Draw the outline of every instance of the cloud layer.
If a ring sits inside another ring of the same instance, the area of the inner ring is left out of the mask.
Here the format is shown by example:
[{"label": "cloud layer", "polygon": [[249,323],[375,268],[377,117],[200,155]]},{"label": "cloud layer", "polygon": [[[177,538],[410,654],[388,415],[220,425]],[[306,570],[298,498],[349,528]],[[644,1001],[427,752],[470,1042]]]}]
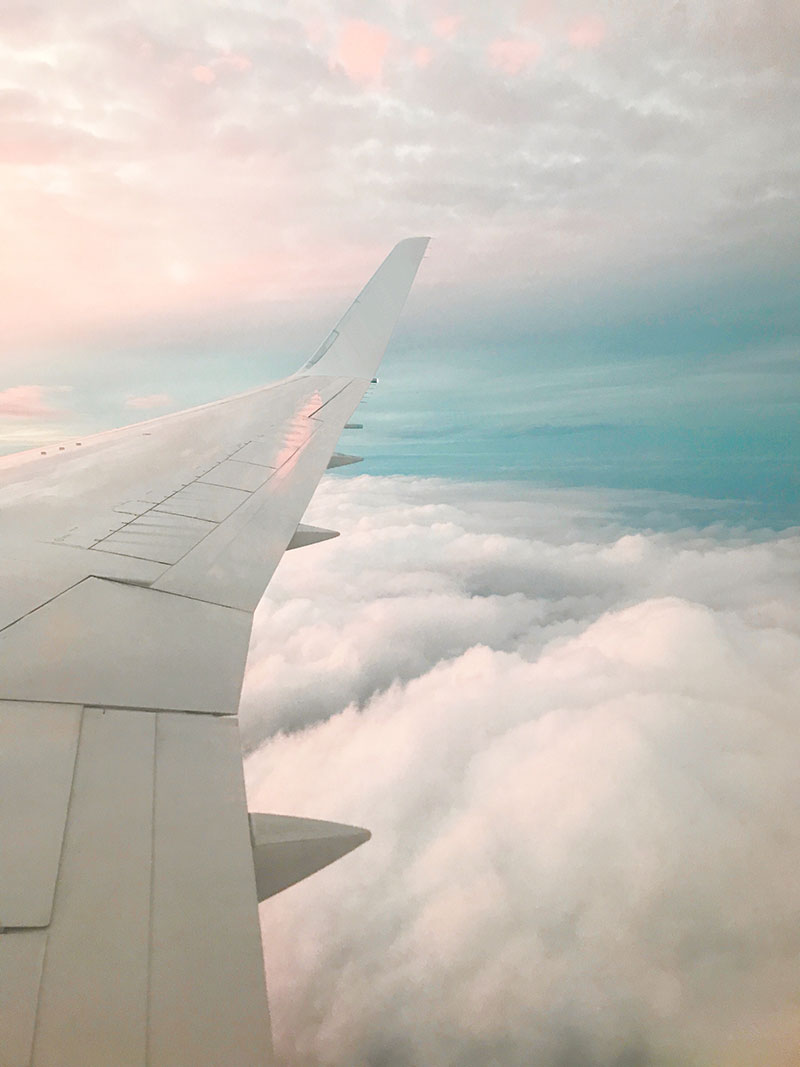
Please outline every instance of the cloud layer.
[{"label": "cloud layer", "polygon": [[53,7],[11,5],[0,16],[4,86],[0,93],[0,192],[7,207],[1,231],[0,279],[6,298],[5,330],[21,334],[178,313],[206,315],[245,302],[304,297],[328,286],[356,284],[395,239],[413,232],[433,233],[443,247],[428,278],[462,295],[480,285],[485,298],[557,282],[568,292],[600,269],[620,281],[648,268],[727,272],[733,256],[754,272],[794,261],[797,238],[797,160],[792,133],[798,98],[796,5],[784,0],[766,9],[754,0],[701,0],[655,12],[636,3],[467,3],[448,5],[375,3],[366,18],[350,4],[303,0],[293,5],[210,1],[174,9],[150,0],[68,1]]},{"label": "cloud layer", "polygon": [[655,494],[536,493],[422,480],[361,478],[325,482],[308,519],[343,530],[337,541],[286,558],[258,618],[242,709],[251,753],[246,766],[252,807],[369,825],[375,838],[358,853],[261,908],[277,1048],[291,1065],[607,1064],[792,1062],[798,1040],[797,916],[800,906],[796,700],[800,671],[798,536],[719,527],[658,533],[658,519],[678,502]]}]

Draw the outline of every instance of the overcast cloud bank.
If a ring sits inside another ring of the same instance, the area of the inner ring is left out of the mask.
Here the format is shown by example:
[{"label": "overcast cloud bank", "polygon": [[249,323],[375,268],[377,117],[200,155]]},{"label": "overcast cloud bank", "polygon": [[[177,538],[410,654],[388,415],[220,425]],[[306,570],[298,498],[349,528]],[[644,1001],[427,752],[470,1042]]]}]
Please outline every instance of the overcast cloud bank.
[{"label": "overcast cloud bank", "polygon": [[243,709],[248,745],[260,746],[245,763],[252,808],[349,821],[371,827],[374,840],[352,856],[261,908],[276,1045],[284,1063],[295,1065],[439,1065],[795,1063],[800,1040],[797,1012],[800,897],[800,745],[796,725],[800,656],[800,538],[795,530],[778,534],[723,526],[650,533],[680,501],[663,495],[545,492],[406,478],[326,479],[308,519],[343,530],[340,540],[286,557],[257,620]]},{"label": "overcast cloud bank", "polygon": [[227,313],[217,336],[226,338],[247,302],[305,299],[337,286],[349,292],[394,240],[411,232],[433,233],[442,249],[422,282],[465,303],[542,293],[545,306],[582,305],[599,277],[610,281],[612,290],[645,274],[667,290],[677,274],[703,290],[709,276],[790,277],[796,266],[798,163],[794,133],[798,96],[798,6],[788,0],[700,0],[653,9],[633,2],[463,1],[457,5],[376,2],[366,11],[350,2],[211,0],[169,7],[152,0],[64,0],[59,5],[9,4],[0,11],[0,52],[5,78],[0,94],[0,188],[7,209],[0,223],[0,283],[6,296],[5,334],[27,340],[112,324],[119,339],[164,316],[202,317],[205,336],[215,313]]}]

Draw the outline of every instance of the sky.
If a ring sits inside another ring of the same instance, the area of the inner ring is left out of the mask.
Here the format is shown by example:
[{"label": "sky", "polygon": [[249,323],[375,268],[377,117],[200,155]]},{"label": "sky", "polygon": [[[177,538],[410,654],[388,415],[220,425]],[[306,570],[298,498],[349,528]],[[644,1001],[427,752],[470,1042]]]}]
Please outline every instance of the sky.
[{"label": "sky", "polygon": [[423,233],[433,239],[379,378],[342,446],[366,462],[324,479],[308,518],[343,535],[284,561],[256,620],[242,711],[250,801],[263,809],[357,822],[374,830],[368,846],[261,909],[275,1040],[281,1063],[306,1067],[487,1065],[794,1064],[800,1044],[796,939],[800,834],[795,824],[800,756],[792,703],[797,684],[800,426],[798,141],[800,8],[789,0],[686,0],[665,5],[534,0],[459,3],[202,0],[190,5],[138,0],[3,3],[0,32],[0,452],[150,417],[266,382],[301,365],[397,239]]},{"label": "sky", "polygon": [[5,451],[204,401],[285,373],[303,361],[397,238],[422,232],[434,239],[375,398],[377,471],[488,478],[501,474],[529,482],[659,489],[756,500],[771,523],[797,522],[798,280],[796,4],[680,2],[654,12],[639,5],[530,2],[492,4],[375,3],[367,19],[359,4],[218,2],[178,5],[68,0],[58,4],[6,4],[0,14],[0,285],[4,294],[1,326],[0,445]]}]

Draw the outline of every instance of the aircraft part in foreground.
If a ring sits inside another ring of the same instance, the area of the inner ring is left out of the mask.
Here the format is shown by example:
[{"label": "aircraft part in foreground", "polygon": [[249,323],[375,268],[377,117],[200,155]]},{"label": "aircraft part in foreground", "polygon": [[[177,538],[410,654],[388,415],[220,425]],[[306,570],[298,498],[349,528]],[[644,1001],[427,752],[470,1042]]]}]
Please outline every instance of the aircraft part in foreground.
[{"label": "aircraft part in foreground", "polygon": [[359,460],[335,451],[340,435],[369,387],[428,244],[417,237],[398,244],[302,370],[275,385],[133,426],[0,459],[0,960],[0,1062],[3,1066],[262,1065],[271,1061],[268,1013],[257,907],[264,900],[352,850],[370,835],[357,827],[247,812],[237,712],[254,611],[283,553],[337,535],[300,521],[325,469]]}]

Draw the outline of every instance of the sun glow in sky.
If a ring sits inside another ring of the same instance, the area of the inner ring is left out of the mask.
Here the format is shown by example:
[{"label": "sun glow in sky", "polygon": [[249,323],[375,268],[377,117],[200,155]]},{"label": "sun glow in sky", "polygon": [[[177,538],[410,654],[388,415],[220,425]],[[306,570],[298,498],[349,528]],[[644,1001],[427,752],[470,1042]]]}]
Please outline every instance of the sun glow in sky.
[{"label": "sun glow in sky", "polygon": [[337,542],[291,554],[278,573],[256,623],[243,711],[251,796],[269,808],[366,824],[376,836],[360,853],[263,910],[277,1045],[283,1063],[311,1067],[446,1065],[796,1064],[800,1045],[796,921],[800,898],[796,719],[800,494],[800,232],[798,144],[800,7],[789,0],[691,0],[675,5],[538,0],[378,3],[66,0],[0,5],[0,452],[129,422],[259,385],[300,366],[396,240],[420,233],[434,238],[356,437],[341,442],[367,462],[325,481],[308,520],[343,531]]}]

